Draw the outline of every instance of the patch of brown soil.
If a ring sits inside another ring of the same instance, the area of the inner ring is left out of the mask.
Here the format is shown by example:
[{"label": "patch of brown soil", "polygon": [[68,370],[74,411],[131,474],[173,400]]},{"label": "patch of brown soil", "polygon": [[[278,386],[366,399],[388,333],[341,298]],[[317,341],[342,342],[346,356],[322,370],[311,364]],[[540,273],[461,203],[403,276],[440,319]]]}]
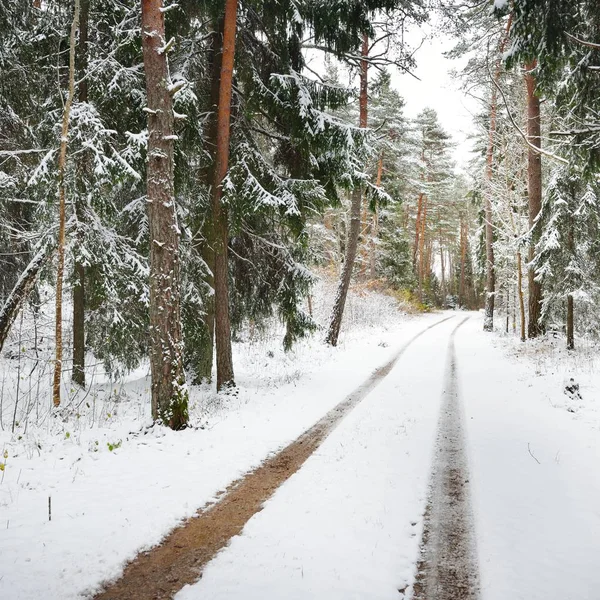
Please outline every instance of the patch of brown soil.
[{"label": "patch of brown soil", "polygon": [[238,535],[251,517],[262,509],[264,502],[269,499],[279,486],[295,473],[347,414],[388,374],[409,345],[429,329],[447,320],[446,318],[425,329],[406,343],[388,363],[378,369],[347,398],[331,410],[317,423],[276,455],[269,458],[258,467],[230,485],[217,502],[202,509],[193,517],[171,532],[159,546],[140,554],[127,565],[121,578],[107,586],[102,592],[95,596],[95,600],[160,600],[172,598],[181,588],[198,580],[201,576],[202,568],[226,545],[233,536]]}]

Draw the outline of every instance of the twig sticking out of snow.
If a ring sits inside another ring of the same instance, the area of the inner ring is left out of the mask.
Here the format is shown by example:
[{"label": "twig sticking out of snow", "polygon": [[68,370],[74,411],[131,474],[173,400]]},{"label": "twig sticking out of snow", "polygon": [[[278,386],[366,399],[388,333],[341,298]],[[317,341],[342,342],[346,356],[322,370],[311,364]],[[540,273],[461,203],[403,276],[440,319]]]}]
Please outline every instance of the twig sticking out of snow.
[{"label": "twig sticking out of snow", "polygon": [[531,457],[539,464],[541,464],[540,462],[535,456],[532,452],[530,448],[530,444],[528,442],[528,451]]}]

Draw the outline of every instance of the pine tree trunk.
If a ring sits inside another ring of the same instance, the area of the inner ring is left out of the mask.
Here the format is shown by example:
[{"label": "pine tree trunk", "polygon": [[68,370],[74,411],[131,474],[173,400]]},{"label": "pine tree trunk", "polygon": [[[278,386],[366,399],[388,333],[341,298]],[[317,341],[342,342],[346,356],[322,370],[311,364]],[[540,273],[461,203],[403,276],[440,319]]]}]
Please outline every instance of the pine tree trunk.
[{"label": "pine tree trunk", "polygon": [[[529,294],[529,309],[528,338],[534,338],[543,333],[543,326],[541,320],[542,286],[540,282],[535,280],[535,269],[531,264],[535,257],[535,246],[539,238],[540,227],[536,220],[541,210],[542,192],[542,175],[541,154],[530,147],[528,151],[528,192],[529,214],[529,227],[531,232],[531,242],[529,248],[528,286]],[[541,148],[540,100],[535,94],[536,81],[531,72],[537,64],[534,62],[527,65],[525,78],[527,87],[527,132],[529,141],[536,147]]]},{"label": "pine tree trunk", "polygon": [[425,235],[426,227],[427,205],[428,201],[427,196],[423,196],[423,205],[420,225],[419,256],[419,299],[422,304],[423,301],[424,270],[425,258]]},{"label": "pine tree trunk", "polygon": [[507,281],[506,288],[505,296],[506,300],[506,307],[505,312],[506,310],[505,320],[506,318],[505,327],[505,331],[508,335],[509,331],[510,319],[510,290],[508,282]]},{"label": "pine tree trunk", "polygon": [[[567,346],[567,350],[574,350],[575,346],[574,341],[574,299],[572,294],[567,294],[567,320],[566,324]],[[567,241],[569,256],[569,260],[573,260],[575,252],[574,235],[574,222],[573,215],[569,214],[569,224]]]},{"label": "pine tree trunk", "polygon": [[460,275],[459,292],[459,304],[461,307],[465,306],[465,270],[466,252],[467,242],[466,225],[464,221],[464,217],[461,217],[460,239],[461,253]]},{"label": "pine tree trunk", "polygon": [[74,1],[74,14],[70,34],[69,75],[68,93],[63,112],[58,170],[59,188],[59,227],[57,252],[58,256],[56,288],[55,335],[55,357],[53,381],[53,406],[60,406],[60,388],[61,384],[63,355],[62,332],[62,299],[65,253],[66,202],[66,190],[65,177],[70,113],[74,95],[75,79],[75,42],[76,32],[79,21],[79,0]]},{"label": "pine tree trunk", "polygon": [[447,295],[446,284],[445,263],[444,254],[444,249],[440,238],[440,249],[441,271],[441,279],[442,301],[442,307],[445,308],[446,304],[446,299]]},{"label": "pine tree trunk", "polygon": [[[211,164],[203,174],[206,185],[212,189],[215,179],[215,168],[217,141],[217,118],[222,60],[222,42],[224,21],[221,17],[215,25],[211,35],[209,59],[209,66],[211,73],[211,104],[210,109],[214,116],[208,124],[206,137],[209,145],[208,149],[212,158]],[[202,337],[203,342],[201,348],[194,354],[196,362],[192,365],[196,378],[194,383],[211,382],[214,356],[215,333],[215,297],[213,293],[205,300],[204,313],[201,317]],[[212,207],[203,218],[201,233],[202,242],[198,245],[198,249],[209,270],[205,282],[214,293],[215,250],[215,234],[212,216]]]},{"label": "pine tree trunk", "polygon": [[228,222],[227,209],[222,204],[222,184],[228,171],[233,66],[234,66],[237,8],[237,0],[226,0],[221,71],[217,117],[217,145],[215,159],[215,179],[212,190],[211,202],[214,237],[215,266],[214,271],[215,307],[215,330],[217,377],[217,390],[235,386],[232,356],[230,319],[229,314],[228,267]]},{"label": "pine tree trunk", "polygon": [[[357,251],[360,232],[362,195],[361,186],[356,185],[352,192],[350,219],[346,248],[345,259],[325,342],[333,346],[337,345],[340,330],[343,317],[344,309]],[[368,78],[368,39],[366,33],[363,38],[362,53],[362,59],[360,65],[360,97],[359,101],[360,111],[360,128],[367,128]]]},{"label": "pine tree trunk", "polygon": [[574,341],[574,301],[573,297],[570,293],[567,297],[567,320],[566,324],[567,344],[567,350],[574,350],[575,346]]},{"label": "pine tree trunk", "polygon": [[[72,382],[85,388],[85,269],[80,260],[76,259],[74,266],[73,309],[73,365]],[[88,53],[87,47],[88,39],[89,8],[90,0],[81,0],[81,6],[79,24],[79,39],[78,50],[79,66],[78,70],[79,82],[78,98],[80,103],[88,103],[88,83],[87,79]],[[77,221],[81,223],[85,218],[82,196],[86,191],[80,185],[74,200]],[[87,173],[88,167],[85,155],[80,161],[77,168],[80,178]]]},{"label": "pine tree trunk", "polygon": [[522,286],[522,262],[521,253],[519,250],[517,253],[517,288],[519,301],[520,319],[520,323],[521,341],[525,342],[526,338],[525,315],[525,311],[524,298]]},{"label": "pine tree trunk", "polygon": [[149,225],[150,253],[150,331],[151,341],[150,354],[152,385],[152,416],[176,430],[186,427],[188,419],[188,395],[183,368],[183,347],[180,315],[179,234],[174,193],[174,146],[173,111],[165,44],[165,26],[162,0],[142,0],[142,43],[148,107],[148,133],[147,198]]},{"label": "pine tree trunk", "polygon": [[[378,203],[376,203],[374,212],[372,216],[371,240],[370,247],[370,273],[371,279],[376,279],[377,275],[376,264],[376,247],[377,243],[376,241],[379,234],[379,208]],[[379,157],[376,183],[377,188],[381,186],[383,167],[383,152]]]},{"label": "pine tree trunk", "polygon": [[419,195],[417,207],[417,212],[415,224],[415,240],[413,250],[413,270],[416,275],[418,274],[417,266],[417,258],[419,247],[421,224],[421,219],[423,199],[423,193],[420,193]]},{"label": "pine tree trunk", "polygon": [[[212,380],[212,374],[214,354],[215,328],[215,298],[213,293],[205,300],[204,313],[201,318],[203,330],[203,343],[198,354],[198,362],[194,366],[194,370],[197,379],[194,383],[198,384],[204,382],[210,383]],[[209,244],[204,244],[202,250],[202,257],[209,268],[211,272],[206,278],[205,282],[214,290],[214,260],[215,258],[213,249]],[[212,239],[212,232],[205,229],[205,233]]]},{"label": "pine tree trunk", "polygon": [[491,107],[490,112],[490,124],[486,164],[485,214],[485,236],[486,258],[486,298],[485,302],[484,331],[493,331],[493,324],[495,300],[495,270],[493,240],[492,210],[491,203],[491,187],[493,171],[493,151],[496,123],[497,99],[496,87],[492,91]]},{"label": "pine tree trunk", "polygon": [[[485,217],[486,275],[486,292],[484,326],[484,331],[493,331],[493,325],[495,301],[495,267],[493,243],[492,187],[494,146],[497,121],[497,85],[499,81],[501,72],[500,57],[497,61],[494,75],[495,85],[492,85],[490,108],[490,121],[486,159],[486,171],[485,175],[486,183],[484,191]],[[512,21],[512,14],[508,21],[505,34],[503,35],[499,44],[498,54],[502,56]]]},{"label": "pine tree trunk", "polygon": [[448,250],[447,257],[448,261],[449,283],[449,291],[451,295],[454,295],[456,290],[456,283],[454,273],[454,265],[452,259],[452,253]]}]

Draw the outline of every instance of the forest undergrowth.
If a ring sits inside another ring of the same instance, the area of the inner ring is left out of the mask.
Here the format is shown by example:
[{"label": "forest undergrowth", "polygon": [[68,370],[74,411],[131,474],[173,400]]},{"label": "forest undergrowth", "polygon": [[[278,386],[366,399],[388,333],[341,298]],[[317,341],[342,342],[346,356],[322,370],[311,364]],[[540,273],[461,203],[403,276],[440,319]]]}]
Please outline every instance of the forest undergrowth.
[{"label": "forest undergrowth", "polygon": [[[65,378],[64,401],[59,409],[52,407],[53,324],[50,300],[36,314],[27,309],[13,330],[0,360],[0,434],[4,448],[10,444],[12,453],[25,451],[32,457],[57,443],[81,444],[93,452],[116,450],[128,437],[144,434],[152,428],[149,398],[150,390],[149,365],[147,361],[131,372],[107,373],[101,361],[88,356],[86,377],[91,384],[85,390],[71,384],[69,371]],[[217,394],[213,384],[206,383],[190,387],[190,428],[205,428],[226,417],[227,413],[251,402],[256,395],[298,382],[315,367],[331,359],[338,351],[322,342],[332,300],[336,290],[336,277],[325,270],[321,270],[310,298],[310,311],[319,328],[313,334],[297,342],[291,351],[285,352],[280,341],[286,330],[275,316],[260,326],[246,325],[234,339],[233,350],[239,372],[237,389],[231,394]],[[409,313],[415,313],[418,309],[382,284],[371,282],[365,285],[358,283],[350,291],[340,345],[341,350],[359,343],[363,337],[394,326]],[[68,337],[71,324],[67,322],[64,327]]]}]

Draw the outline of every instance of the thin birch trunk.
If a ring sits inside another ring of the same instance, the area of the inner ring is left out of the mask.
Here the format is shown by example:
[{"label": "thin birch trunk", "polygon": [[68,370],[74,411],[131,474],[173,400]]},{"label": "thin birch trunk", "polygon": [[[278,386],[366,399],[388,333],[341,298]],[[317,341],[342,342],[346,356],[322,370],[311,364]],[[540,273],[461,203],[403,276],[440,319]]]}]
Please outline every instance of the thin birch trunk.
[{"label": "thin birch trunk", "polygon": [[79,21],[79,0],[74,0],[74,14],[70,32],[69,75],[68,93],[63,112],[58,170],[59,192],[59,211],[58,256],[56,287],[55,334],[55,357],[53,381],[53,403],[55,407],[60,405],[60,392],[63,357],[62,330],[62,299],[65,255],[66,199],[66,189],[65,178],[70,112],[74,96],[75,80],[75,44],[76,32]]}]

